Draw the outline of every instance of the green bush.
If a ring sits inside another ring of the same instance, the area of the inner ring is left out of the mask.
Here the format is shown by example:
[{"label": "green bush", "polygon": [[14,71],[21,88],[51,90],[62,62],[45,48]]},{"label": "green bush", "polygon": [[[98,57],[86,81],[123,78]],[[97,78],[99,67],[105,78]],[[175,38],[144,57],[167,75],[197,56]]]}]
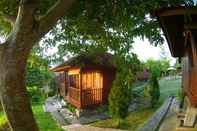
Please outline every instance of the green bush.
[{"label": "green bush", "polygon": [[147,84],[144,88],[144,97],[148,98],[149,100],[151,98],[150,91],[150,86]]},{"label": "green bush", "polygon": [[158,103],[160,95],[160,90],[157,76],[158,75],[154,74],[154,72],[152,72],[149,82],[149,90],[151,98],[151,104],[153,109],[157,103]]},{"label": "green bush", "polygon": [[118,72],[117,71],[116,78],[113,83],[113,85],[110,92],[109,97],[109,113],[113,116],[111,117],[121,119],[126,117],[128,112],[128,108],[131,100],[131,96],[132,92],[130,86],[132,82],[133,78],[132,74],[129,70],[129,73],[128,70],[120,70],[122,71]]},{"label": "green bush", "polygon": [[31,87],[27,87],[27,91],[30,98],[32,102],[38,102],[42,100],[43,99],[43,95],[40,89],[41,88],[39,88],[35,86]]},{"label": "green bush", "polygon": [[76,107],[75,107],[72,105],[68,103],[66,107],[67,107],[67,108],[70,112],[75,113],[76,111]]}]

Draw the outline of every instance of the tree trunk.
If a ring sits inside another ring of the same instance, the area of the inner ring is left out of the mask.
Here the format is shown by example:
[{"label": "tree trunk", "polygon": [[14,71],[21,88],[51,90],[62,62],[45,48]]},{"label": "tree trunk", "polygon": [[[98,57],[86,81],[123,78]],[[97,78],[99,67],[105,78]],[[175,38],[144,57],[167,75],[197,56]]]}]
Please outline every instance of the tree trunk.
[{"label": "tree trunk", "polygon": [[2,51],[0,54],[0,93],[1,101],[9,122],[9,124],[13,131],[38,131],[38,128],[34,119],[29,99],[27,94],[25,81],[26,64],[28,55],[30,51],[30,47],[29,49],[23,47],[19,48],[20,47],[14,47],[14,44],[6,44],[6,47]]},{"label": "tree trunk", "polygon": [[33,45],[37,42],[55,25],[58,20],[71,10],[71,8],[75,0],[58,0],[54,6],[50,8],[45,15],[41,17],[37,17],[38,10],[40,6],[40,0],[20,0],[18,12],[16,19],[12,20],[13,28],[6,41],[6,43],[0,45],[0,99],[9,122],[9,124],[13,131],[38,131],[38,128],[34,119],[29,99],[27,95],[26,86],[25,82],[26,82],[25,78],[27,59],[31,49],[32,49]]}]

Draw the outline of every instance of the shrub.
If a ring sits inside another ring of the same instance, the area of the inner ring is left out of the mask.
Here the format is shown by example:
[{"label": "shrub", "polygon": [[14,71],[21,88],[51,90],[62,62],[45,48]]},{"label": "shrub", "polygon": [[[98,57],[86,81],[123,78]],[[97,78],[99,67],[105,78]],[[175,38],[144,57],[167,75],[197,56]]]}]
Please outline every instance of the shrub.
[{"label": "shrub", "polygon": [[149,81],[149,90],[151,98],[151,103],[153,109],[154,107],[157,103],[158,103],[160,95],[160,90],[158,81],[157,74],[156,76],[153,72],[151,75],[151,77]]},{"label": "shrub", "polygon": [[128,73],[126,70],[122,70],[116,74],[116,78],[113,83],[113,85],[110,92],[109,97],[109,111],[113,118],[119,118],[117,119],[124,118],[127,116],[129,104],[130,104],[132,91],[131,90],[130,85],[133,79],[133,77],[130,71]]},{"label": "shrub", "polygon": [[72,105],[68,103],[66,107],[67,107],[70,112],[75,113],[76,111],[76,107],[75,107]]},{"label": "shrub", "polygon": [[27,91],[30,98],[32,102],[37,102],[41,101],[43,97],[42,98],[42,94],[40,88],[39,88],[35,86],[31,87],[27,87]]}]

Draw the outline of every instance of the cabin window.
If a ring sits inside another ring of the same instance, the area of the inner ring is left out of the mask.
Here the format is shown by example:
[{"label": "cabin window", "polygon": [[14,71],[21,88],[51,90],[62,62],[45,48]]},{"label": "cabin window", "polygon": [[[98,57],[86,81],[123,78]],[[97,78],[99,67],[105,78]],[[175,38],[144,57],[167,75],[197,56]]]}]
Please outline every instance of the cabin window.
[{"label": "cabin window", "polygon": [[70,84],[69,82],[70,87],[75,88],[79,88],[79,75],[69,75],[69,80]]}]

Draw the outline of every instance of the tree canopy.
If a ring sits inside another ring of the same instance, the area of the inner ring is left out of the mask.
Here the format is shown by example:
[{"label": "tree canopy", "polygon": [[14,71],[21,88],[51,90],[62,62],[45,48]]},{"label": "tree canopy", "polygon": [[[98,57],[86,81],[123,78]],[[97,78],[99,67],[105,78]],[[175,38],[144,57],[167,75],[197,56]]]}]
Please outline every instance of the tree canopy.
[{"label": "tree canopy", "polygon": [[[69,52],[74,53],[91,49],[114,50],[128,49],[126,50],[128,53],[132,46],[133,38],[139,35],[142,39],[146,37],[149,39],[151,44],[156,45],[163,43],[164,39],[161,35],[161,31],[155,18],[152,18],[150,14],[154,9],[167,6],[174,6],[181,5],[185,4],[190,5],[194,4],[192,0],[128,0],[93,0],[95,1],[87,0],[78,0],[75,4],[74,8],[66,14],[66,16],[61,18],[58,23],[49,33],[45,38],[42,48],[58,47],[58,55],[60,59],[64,56]],[[12,25],[10,24],[10,20],[12,24],[16,17],[20,0],[2,0],[0,3],[0,34],[7,35],[12,29]],[[56,0],[38,0],[40,6],[37,6],[36,13],[35,17],[38,19],[45,15],[49,14],[48,8],[49,9],[55,4]],[[50,23],[49,20],[46,24]]]},{"label": "tree canopy", "polygon": [[126,52],[127,54],[131,54],[130,49],[132,48],[133,38],[138,36],[143,39],[148,38],[151,44],[156,45],[162,44],[164,40],[163,36],[161,35],[161,31],[155,18],[152,18],[150,14],[154,9],[171,5],[174,6],[185,4],[192,4],[192,1],[178,0],[156,0],[158,1],[150,0],[107,0],[101,1],[97,0],[93,1],[88,0],[86,1],[81,1],[81,3],[78,7],[76,11],[75,10],[69,15],[60,20],[56,26],[49,33],[49,37],[45,37],[44,43],[48,45],[43,48],[58,46],[58,51],[56,55],[61,59],[69,52],[73,53],[84,52],[88,50],[109,50],[116,53],[121,53]]},{"label": "tree canopy", "polygon": [[[37,131],[38,128],[34,119],[27,94],[26,88],[25,71],[27,63],[27,59],[32,49],[39,41],[43,39],[43,43],[41,47],[47,48],[56,46],[59,49],[58,54],[61,59],[67,51],[75,52],[78,51],[85,51],[90,48],[97,49],[99,48],[111,51],[122,56],[127,57],[132,54],[129,49],[132,47],[132,42],[134,37],[139,36],[142,38],[148,38],[152,44],[157,45],[163,43],[163,38],[161,35],[161,31],[155,18],[151,17],[150,12],[155,9],[164,6],[192,5],[194,4],[192,0],[0,0],[0,35],[5,37],[5,41],[0,44],[0,95],[1,101],[13,131]],[[20,117],[22,113],[24,117]]]}]

